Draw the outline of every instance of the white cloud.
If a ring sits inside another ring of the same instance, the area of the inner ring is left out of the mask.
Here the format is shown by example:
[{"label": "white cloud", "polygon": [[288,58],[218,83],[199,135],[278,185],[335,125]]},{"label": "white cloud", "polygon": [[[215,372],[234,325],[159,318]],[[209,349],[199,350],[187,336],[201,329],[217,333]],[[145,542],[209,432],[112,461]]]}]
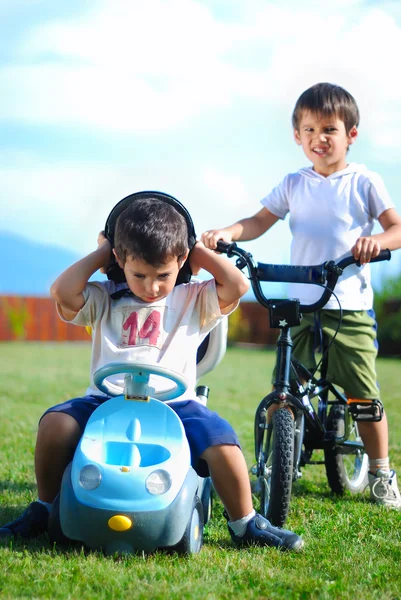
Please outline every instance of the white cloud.
[{"label": "white cloud", "polygon": [[64,164],[59,166],[48,163],[37,164],[32,156],[27,156],[14,168],[0,168],[0,189],[2,200],[1,221],[9,229],[29,238],[74,249],[81,254],[91,251],[111,209],[119,200],[134,192],[152,189],[166,192],[178,198],[188,209],[193,219],[198,236],[209,227],[219,227],[258,210],[258,197],[254,189],[263,186],[271,186],[273,182],[266,181],[265,174],[261,173],[254,177],[253,185],[249,185],[244,176],[225,171],[209,163],[195,164],[184,170],[173,168],[171,164],[156,163],[134,166]]},{"label": "white cloud", "polygon": [[28,121],[47,123],[73,123],[106,129],[125,131],[161,130],[172,127],[211,106],[224,105],[229,101],[233,74],[221,63],[221,54],[226,44],[225,26],[219,24],[202,4],[188,0],[156,0],[125,2],[121,1],[101,3],[96,15],[74,23],[46,25],[36,30],[20,51],[22,57],[30,57],[30,64],[11,66],[2,70],[2,80],[11,93],[2,100],[3,114]]},{"label": "white cloud", "polygon": [[[114,134],[107,163],[78,160],[66,163],[55,146],[53,159],[45,160],[38,150],[29,156],[18,151],[0,162],[1,221],[11,230],[51,243],[56,243],[85,252],[90,251],[111,207],[125,195],[143,189],[158,189],[176,195],[190,210],[198,231],[224,225],[258,210],[258,198],[276,184],[280,174],[273,173],[278,163],[284,172],[294,167],[289,165],[293,142],[288,120],[296,98],[305,88],[319,80],[338,82],[355,95],[362,112],[360,149],[364,138],[383,161],[399,163],[401,144],[401,84],[393,63],[401,56],[401,17],[392,16],[389,3],[369,4],[362,0],[337,0],[336,4],[312,0],[273,2],[266,0],[237,0],[235,15],[225,21],[209,8],[207,1],[183,0],[89,0],[92,9],[80,18],[54,21],[36,27],[15,51],[15,63],[1,66],[0,116],[4,124],[8,119],[20,124],[60,126],[81,129],[79,140],[83,140],[82,130]],[[258,130],[275,133],[259,141],[252,155],[263,154],[256,168],[248,154],[253,138],[219,139],[216,151],[213,127],[208,128],[210,114],[224,120],[225,110],[235,105],[243,121],[242,134],[249,119],[253,136],[261,136]],[[262,240],[252,243],[258,257],[279,261],[288,254],[289,236],[287,223],[279,224]],[[191,159],[191,143],[176,149],[176,130],[197,131],[204,126],[213,149],[213,160],[204,148]],[[140,159],[140,140],[147,133],[163,152]],[[126,157],[118,141],[118,133],[129,133],[131,142],[139,134],[135,150],[138,156]],[[276,124],[279,115],[289,115],[278,132]]]},{"label": "white cloud", "polygon": [[242,20],[225,22],[213,15],[206,2],[191,0],[104,1],[92,3],[92,11],[74,21],[47,24],[37,28],[18,50],[20,63],[4,67],[0,72],[3,89],[7,90],[0,100],[2,117],[25,122],[75,125],[104,130],[126,132],[157,132],[171,129],[217,107],[229,106],[238,98],[247,98],[252,112],[252,99],[264,100],[270,108],[278,105],[291,111],[296,98],[303,89],[319,80],[334,81],[348,88],[360,104],[367,136],[374,145],[401,150],[401,83],[394,69],[394,60],[401,55],[401,27],[383,8],[368,5],[360,0],[325,3],[315,1],[274,3],[266,1],[242,2]]}]

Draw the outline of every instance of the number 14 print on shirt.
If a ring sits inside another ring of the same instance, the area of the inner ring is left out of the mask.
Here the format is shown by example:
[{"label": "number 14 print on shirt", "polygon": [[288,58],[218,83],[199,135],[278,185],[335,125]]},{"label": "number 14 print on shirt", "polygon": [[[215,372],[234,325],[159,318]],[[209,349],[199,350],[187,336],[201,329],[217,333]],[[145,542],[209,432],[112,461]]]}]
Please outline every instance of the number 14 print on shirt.
[{"label": "number 14 print on shirt", "polygon": [[159,339],[162,325],[162,317],[160,309],[143,308],[136,311],[131,311],[127,317],[124,316],[122,328],[122,347],[146,345],[155,346],[161,348],[163,340]]}]

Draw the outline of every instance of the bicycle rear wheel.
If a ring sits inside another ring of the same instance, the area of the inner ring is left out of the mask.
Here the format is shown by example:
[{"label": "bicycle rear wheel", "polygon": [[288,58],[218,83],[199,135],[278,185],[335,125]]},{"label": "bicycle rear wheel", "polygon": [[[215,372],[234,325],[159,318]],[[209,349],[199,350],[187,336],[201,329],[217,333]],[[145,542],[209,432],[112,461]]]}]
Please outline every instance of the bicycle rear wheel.
[{"label": "bicycle rear wheel", "polygon": [[294,445],[294,421],[289,411],[285,409],[279,409],[274,412],[271,422],[266,425],[266,411],[257,412],[255,420],[255,446],[259,480],[260,496],[260,513],[270,520],[273,525],[282,527],[288,515],[292,488]]},{"label": "bicycle rear wheel", "polygon": [[[326,474],[330,488],[337,495],[343,495],[346,490],[355,493],[363,492],[368,484],[368,457],[363,448],[351,448],[344,445],[335,445],[334,443],[324,449]],[[344,435],[345,422],[345,407],[333,405],[330,411],[327,422],[327,429],[333,431],[336,437],[340,437]],[[362,443],[359,433],[357,423],[353,421],[351,433],[348,441]]]}]

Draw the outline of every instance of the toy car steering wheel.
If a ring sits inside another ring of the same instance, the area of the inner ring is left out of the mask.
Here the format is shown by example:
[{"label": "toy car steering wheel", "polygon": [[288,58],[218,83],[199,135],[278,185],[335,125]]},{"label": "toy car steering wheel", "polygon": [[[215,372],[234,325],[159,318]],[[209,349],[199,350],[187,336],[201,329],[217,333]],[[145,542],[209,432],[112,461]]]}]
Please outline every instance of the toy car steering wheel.
[{"label": "toy car steering wheel", "polygon": [[[150,396],[159,400],[164,401],[171,400],[180,396],[185,392],[188,386],[187,380],[182,374],[157,365],[149,365],[138,363],[134,364],[122,363],[109,363],[98,369],[93,375],[94,383],[101,391],[110,396],[120,396],[123,392],[121,387],[106,381],[108,377],[120,374],[125,374],[125,390],[128,397],[145,397]],[[174,384],[173,386],[157,391],[149,384],[150,375],[155,375],[166,379]]]}]

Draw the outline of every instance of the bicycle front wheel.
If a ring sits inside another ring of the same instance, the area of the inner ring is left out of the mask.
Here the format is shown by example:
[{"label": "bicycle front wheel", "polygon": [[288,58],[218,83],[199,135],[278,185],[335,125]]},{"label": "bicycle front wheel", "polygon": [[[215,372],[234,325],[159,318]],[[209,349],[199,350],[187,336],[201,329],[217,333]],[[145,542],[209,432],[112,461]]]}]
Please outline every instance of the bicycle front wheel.
[{"label": "bicycle front wheel", "polygon": [[[368,483],[368,456],[364,451],[358,429],[357,423],[353,421],[351,432],[348,441],[359,444],[359,447],[353,448],[349,446],[332,444],[324,450],[325,458],[325,467],[329,485],[333,493],[342,496],[347,489],[354,494],[364,491]],[[330,411],[327,423],[327,429],[333,431],[336,437],[341,437],[344,435],[345,421],[345,407],[334,405]]]},{"label": "bicycle front wheel", "polygon": [[[294,422],[292,416],[288,410],[282,408],[275,411],[271,420],[268,424],[256,418],[255,425],[256,458],[258,463],[259,484],[260,492],[260,513],[270,520],[273,525],[282,527],[287,519],[291,496],[293,472],[294,440]],[[266,419],[266,413],[264,413],[264,419]]]}]

